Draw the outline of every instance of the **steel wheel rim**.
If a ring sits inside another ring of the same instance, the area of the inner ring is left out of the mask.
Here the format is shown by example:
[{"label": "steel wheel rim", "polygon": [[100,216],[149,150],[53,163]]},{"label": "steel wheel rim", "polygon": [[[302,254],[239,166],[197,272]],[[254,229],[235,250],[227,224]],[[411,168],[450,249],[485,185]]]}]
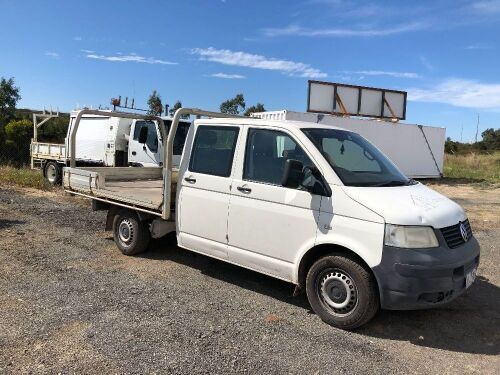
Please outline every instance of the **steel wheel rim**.
[{"label": "steel wheel rim", "polygon": [[48,181],[52,183],[55,182],[57,173],[56,174],[56,169],[54,165],[51,164],[47,167],[46,174]]},{"label": "steel wheel rim", "polygon": [[334,315],[339,316],[347,316],[355,309],[358,303],[358,292],[355,284],[351,276],[345,271],[338,269],[329,269],[322,272],[317,279],[316,288],[317,295],[324,307]]},{"label": "steel wheel rim", "polygon": [[132,222],[128,219],[122,219],[118,227],[118,236],[120,240],[124,245],[128,246],[133,240],[135,234],[134,232],[134,228]]}]

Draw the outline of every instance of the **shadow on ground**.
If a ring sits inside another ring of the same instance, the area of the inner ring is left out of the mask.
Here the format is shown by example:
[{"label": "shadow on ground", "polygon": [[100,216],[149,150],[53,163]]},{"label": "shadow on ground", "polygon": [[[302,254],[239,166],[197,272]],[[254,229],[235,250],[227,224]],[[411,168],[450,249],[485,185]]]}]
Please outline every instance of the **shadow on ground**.
[{"label": "shadow on ground", "polygon": [[358,330],[358,333],[368,336],[393,340],[406,341],[418,346],[434,348],[457,352],[490,355],[500,355],[500,288],[491,283],[483,277],[478,277],[473,286],[461,296],[447,305],[436,309],[409,311],[391,311],[383,310],[379,312],[372,322]]},{"label": "shadow on ground", "polygon": [[16,220],[0,219],[0,229],[6,229],[12,227],[16,225],[24,224],[26,222],[24,221]]},{"label": "shadow on ground", "polygon": [[[447,305],[435,309],[411,311],[380,311],[371,322],[355,332],[364,336],[408,342],[418,346],[433,348],[457,352],[490,355],[500,355],[500,288],[479,276],[474,285],[461,296]],[[276,299],[303,309],[305,314],[312,313],[305,294],[293,298],[294,285],[236,266],[178,248],[175,243],[175,237],[154,241],[147,252],[138,256],[148,259],[172,261],[200,271],[205,275]]]}]

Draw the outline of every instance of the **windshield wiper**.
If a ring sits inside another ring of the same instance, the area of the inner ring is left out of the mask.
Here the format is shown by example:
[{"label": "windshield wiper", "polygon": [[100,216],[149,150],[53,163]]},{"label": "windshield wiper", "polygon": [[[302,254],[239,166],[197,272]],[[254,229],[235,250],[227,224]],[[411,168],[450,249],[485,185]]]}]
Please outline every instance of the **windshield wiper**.
[{"label": "windshield wiper", "polygon": [[411,184],[410,180],[406,181],[396,180],[390,180],[392,181],[387,181],[377,184],[371,186],[376,187],[383,187],[402,186],[406,186]]}]

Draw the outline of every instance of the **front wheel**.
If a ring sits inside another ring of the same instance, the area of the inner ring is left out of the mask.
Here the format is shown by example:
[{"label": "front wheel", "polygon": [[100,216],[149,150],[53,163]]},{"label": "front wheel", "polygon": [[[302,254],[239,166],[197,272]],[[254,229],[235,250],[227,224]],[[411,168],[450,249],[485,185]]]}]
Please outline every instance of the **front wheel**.
[{"label": "front wheel", "polygon": [[319,259],[310,267],[306,280],[306,291],[309,302],[313,310],[324,322],[335,327],[347,330],[352,330],[361,326],[373,318],[379,308],[379,299],[375,281],[373,275],[362,265],[353,258],[339,255],[331,255]]},{"label": "front wheel", "polygon": [[124,255],[134,255],[142,252],[146,250],[150,242],[151,236],[147,223],[141,222],[138,216],[135,212],[128,210],[120,210],[115,216],[113,222],[113,232],[114,240],[117,246]]}]

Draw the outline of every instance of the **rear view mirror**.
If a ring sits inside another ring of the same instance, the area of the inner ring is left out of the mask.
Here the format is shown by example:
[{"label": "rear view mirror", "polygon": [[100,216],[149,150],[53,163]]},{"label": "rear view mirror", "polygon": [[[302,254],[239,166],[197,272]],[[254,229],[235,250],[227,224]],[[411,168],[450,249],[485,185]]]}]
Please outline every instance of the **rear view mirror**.
[{"label": "rear view mirror", "polygon": [[285,165],[284,171],[281,182],[282,186],[290,188],[298,188],[302,184],[304,177],[303,168],[303,163],[297,160],[287,159]]},{"label": "rear view mirror", "polygon": [[138,140],[139,143],[144,144],[147,142],[148,130],[148,128],[144,126],[144,127],[141,128],[140,131],[139,135]]}]

